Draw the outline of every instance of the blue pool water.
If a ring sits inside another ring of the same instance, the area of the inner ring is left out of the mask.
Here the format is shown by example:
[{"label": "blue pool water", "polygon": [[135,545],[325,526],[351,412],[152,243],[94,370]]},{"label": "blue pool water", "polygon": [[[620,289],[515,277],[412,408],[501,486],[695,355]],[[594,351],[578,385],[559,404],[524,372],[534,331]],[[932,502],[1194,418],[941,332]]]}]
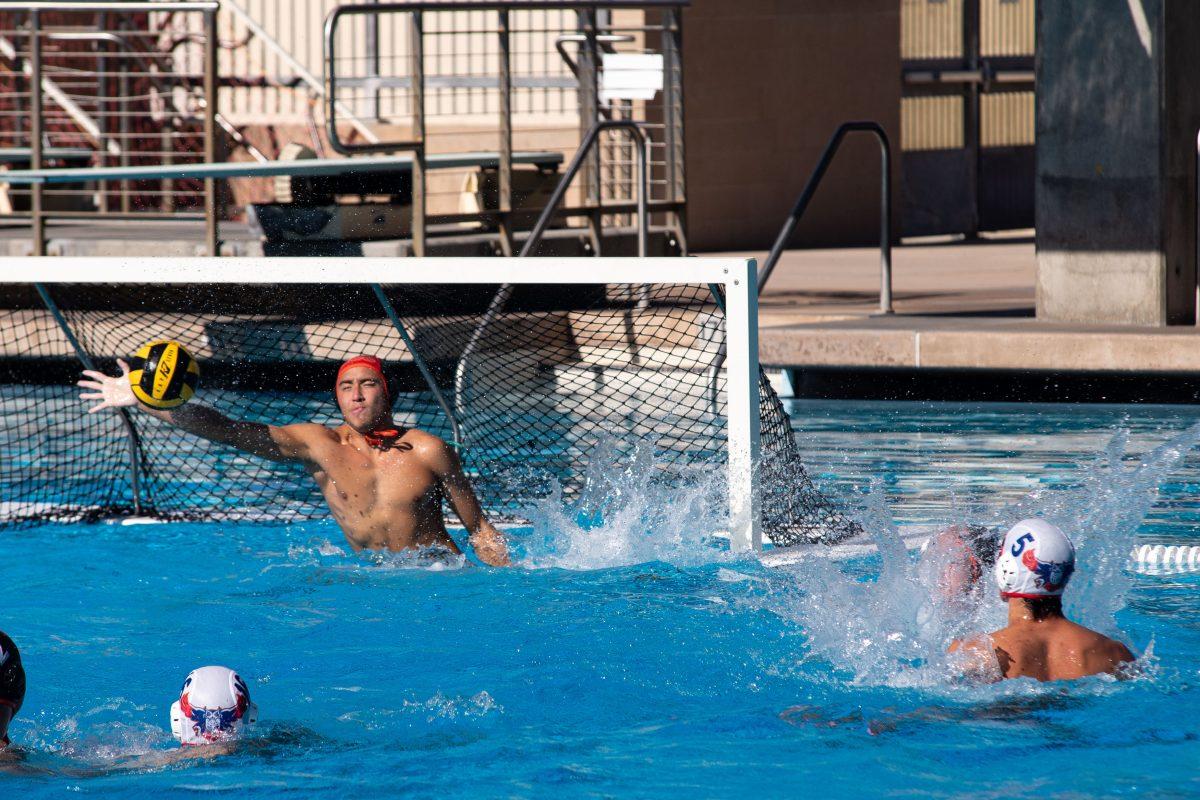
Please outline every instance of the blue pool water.
[{"label": "blue pool water", "polygon": [[[990,594],[964,618],[929,626],[920,572],[907,554],[806,562],[774,570],[732,555],[686,521],[696,498],[670,498],[682,511],[648,532],[625,520],[583,531],[549,508],[537,527],[512,532],[523,567],[497,571],[471,565],[431,568],[413,558],[349,554],[334,524],[56,525],[5,534],[0,542],[5,567],[0,626],[21,644],[30,682],[26,705],[10,731],[26,754],[19,764],[0,762],[0,796],[19,798],[87,796],[461,797],[783,797],[1194,797],[1200,787],[1200,576],[1139,574],[1121,568],[1131,542],[1199,542],[1200,449],[1154,450],[1200,420],[1195,408],[796,402],[789,405],[800,444],[821,484],[853,502],[887,548],[889,527],[944,524],[964,517],[998,523],[1016,513],[1042,511],[1079,528],[1081,563],[1105,580],[1076,579],[1074,611],[1151,655],[1141,675],[1125,683],[1093,678],[1071,685],[957,684],[939,664],[937,641],[954,625],[998,623],[1003,610]],[[246,677],[261,715],[253,737],[228,756],[169,764],[168,708],[190,668],[225,663]]]}]

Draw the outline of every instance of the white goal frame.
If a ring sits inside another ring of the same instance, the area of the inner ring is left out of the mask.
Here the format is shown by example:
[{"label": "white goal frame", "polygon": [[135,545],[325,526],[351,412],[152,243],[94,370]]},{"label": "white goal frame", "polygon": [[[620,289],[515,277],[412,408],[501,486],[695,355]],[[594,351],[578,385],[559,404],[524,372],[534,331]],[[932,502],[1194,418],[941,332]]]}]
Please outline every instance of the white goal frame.
[{"label": "white goal frame", "polygon": [[503,258],[285,257],[174,258],[156,257],[29,257],[6,259],[1,283],[139,283],[162,284],[211,283],[347,284],[394,283],[463,284],[709,284],[722,287],[725,298],[728,474],[731,548],[761,550],[760,501],[755,479],[760,432],[757,291],[757,269],[755,259],[715,258]]}]

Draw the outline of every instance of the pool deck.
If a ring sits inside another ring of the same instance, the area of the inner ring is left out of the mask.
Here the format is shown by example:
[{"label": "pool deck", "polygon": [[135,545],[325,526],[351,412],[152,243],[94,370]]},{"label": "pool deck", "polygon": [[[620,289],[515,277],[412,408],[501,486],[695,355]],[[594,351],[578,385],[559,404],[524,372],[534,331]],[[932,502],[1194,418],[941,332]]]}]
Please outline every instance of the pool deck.
[{"label": "pool deck", "polygon": [[[877,247],[786,251],[760,302],[760,354],[763,365],[777,367],[1005,370],[1163,375],[1200,374],[1200,328],[1185,326],[1152,328],[1055,323],[1035,318],[1035,254],[1031,231],[972,241],[909,242],[893,250],[894,315],[878,314],[879,256]],[[51,255],[140,255],[148,238],[154,241],[157,255],[202,255],[196,223],[101,223],[56,224],[51,230]],[[260,255],[263,246],[243,223],[222,224],[223,252],[229,255]],[[0,227],[0,251],[15,256],[28,254],[28,229],[18,224]],[[765,251],[703,254],[765,259]]]},{"label": "pool deck", "polygon": [[[903,245],[893,250],[894,315],[879,315],[879,249],[793,250],[785,253],[760,301],[760,356],[765,366],[792,367],[1012,370],[1162,374],[1200,373],[1200,329],[1190,326],[1151,328],[1054,323],[1035,319],[1035,253],[1031,235],[978,241]],[[764,253],[721,254],[765,258]]]}]

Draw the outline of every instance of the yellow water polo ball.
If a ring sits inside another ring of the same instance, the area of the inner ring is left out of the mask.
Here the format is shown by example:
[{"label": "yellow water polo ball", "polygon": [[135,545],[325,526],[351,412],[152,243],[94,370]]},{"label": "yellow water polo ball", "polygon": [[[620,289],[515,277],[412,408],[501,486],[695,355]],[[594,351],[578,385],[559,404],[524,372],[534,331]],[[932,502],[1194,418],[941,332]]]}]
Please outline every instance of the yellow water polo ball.
[{"label": "yellow water polo ball", "polygon": [[130,383],[134,395],[143,404],[155,409],[173,409],[187,402],[194,394],[199,382],[199,364],[180,343],[168,340],[159,340],[147,343],[140,348],[131,360]]}]

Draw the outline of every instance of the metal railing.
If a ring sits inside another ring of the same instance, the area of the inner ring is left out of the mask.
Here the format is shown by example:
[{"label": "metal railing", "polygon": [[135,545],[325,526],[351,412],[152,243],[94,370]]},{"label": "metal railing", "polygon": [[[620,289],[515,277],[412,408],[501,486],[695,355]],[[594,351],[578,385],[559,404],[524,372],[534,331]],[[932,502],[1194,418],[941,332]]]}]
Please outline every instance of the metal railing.
[{"label": "metal railing", "polygon": [[[852,132],[865,132],[873,134],[880,144],[881,156],[880,239],[881,269],[880,314],[894,314],[892,299],[891,245],[892,237],[891,210],[891,157],[889,140],[882,126],[872,121],[852,121],[841,124],[828,142],[818,162],[778,235],[767,258],[757,273],[757,290],[760,297],[792,235],[846,135]],[[723,340],[709,372],[710,402],[712,413],[717,414],[719,373],[726,359],[726,346]]]},{"label": "metal railing", "polygon": [[[324,101],[325,95],[325,84],[307,68],[288,50],[278,41],[249,13],[237,3],[232,0],[219,0],[221,7],[244,25],[254,39],[262,43],[265,48],[296,73],[300,80],[312,95]],[[339,106],[338,111],[354,129],[357,133],[369,142],[379,142],[378,137],[362,119],[343,106]],[[296,26],[299,32],[303,30],[300,26]]]},{"label": "metal railing", "polygon": [[[8,79],[12,88],[0,113],[0,139],[9,138],[14,146],[6,149],[6,161],[28,161],[31,171],[41,171],[56,154],[72,153],[70,160],[127,166],[140,162],[186,163],[190,160],[215,161],[217,118],[216,18],[218,2],[76,2],[70,3],[0,2],[0,11],[14,29],[0,31],[0,54],[16,67]],[[155,186],[119,181],[115,196],[107,183],[49,187],[38,181],[27,185],[34,255],[45,255],[47,219],[103,214],[109,219],[165,216],[198,218],[193,208],[202,203],[209,241],[215,240],[217,201],[214,182],[206,179],[200,192],[167,179]],[[200,15],[205,33],[199,38],[182,37],[166,48],[158,46],[164,29],[152,29],[149,19],[172,19],[176,16]],[[5,199],[20,201],[26,194],[10,186]],[[111,15],[113,30],[102,29]],[[193,67],[194,60],[203,64],[198,72]]]},{"label": "metal railing", "polygon": [[[595,145],[601,133],[606,130],[624,130],[634,139],[638,155],[639,188],[638,197],[638,231],[637,235],[638,257],[646,257],[649,219],[647,214],[648,172],[648,158],[646,143],[640,123],[626,120],[599,120],[590,128],[518,254],[519,258],[531,256],[540,242],[551,220],[558,211],[562,199],[571,183]],[[474,355],[487,330],[509,302],[514,289],[514,284],[502,284],[493,298],[462,352],[455,370],[454,389],[454,407],[462,412],[466,387],[466,371],[469,358]],[[646,307],[646,296],[643,289],[639,295],[638,308]]]},{"label": "metal railing", "polygon": [[889,141],[885,131],[878,123],[871,121],[853,121],[841,124],[828,142],[818,162],[778,235],[767,258],[758,273],[758,291],[761,295],[800,219],[806,210],[846,135],[853,132],[865,132],[874,135],[880,145],[881,163],[880,217],[880,260],[881,264],[880,291],[880,314],[893,314],[891,249],[892,235],[891,204],[891,154]]},{"label": "metal railing", "polygon": [[519,258],[529,256],[540,242],[551,220],[556,214],[563,197],[602,132],[609,130],[625,130],[636,143],[638,173],[637,210],[637,239],[638,257],[646,258],[648,237],[648,199],[649,189],[647,141],[642,130],[642,124],[631,120],[599,120],[590,128],[518,254]]},{"label": "metal railing", "polygon": [[[453,147],[452,139],[484,136],[501,157],[488,215],[498,223],[502,253],[515,256],[514,225],[532,219],[538,208],[519,203],[517,179],[510,156],[515,138],[536,135],[539,147],[573,152],[592,124],[620,106],[620,116],[639,122],[648,141],[648,212],[665,214],[666,226],[684,243],[681,54],[681,11],[689,0],[428,0],[423,2],[340,5],[325,21],[326,134],[338,153],[411,152],[414,157],[412,230],[414,255],[425,254],[427,225],[446,218],[445,206],[461,194],[444,190],[454,176],[443,176],[435,186],[426,174],[426,155]],[[583,167],[577,202],[574,198],[563,214],[585,218],[593,248],[599,250],[604,217],[631,213],[638,185],[632,169],[636,153],[625,151],[609,153],[602,173],[598,149]],[[664,86],[652,99],[614,102],[603,97],[604,57],[621,51],[662,53]],[[348,139],[338,108],[390,122],[396,134],[375,143]],[[646,11],[639,23],[628,13],[618,18],[617,12]],[[562,46],[568,42],[579,44],[573,59]],[[480,128],[483,120],[495,120],[495,128]],[[470,117],[471,125],[459,125],[460,117]]]}]

